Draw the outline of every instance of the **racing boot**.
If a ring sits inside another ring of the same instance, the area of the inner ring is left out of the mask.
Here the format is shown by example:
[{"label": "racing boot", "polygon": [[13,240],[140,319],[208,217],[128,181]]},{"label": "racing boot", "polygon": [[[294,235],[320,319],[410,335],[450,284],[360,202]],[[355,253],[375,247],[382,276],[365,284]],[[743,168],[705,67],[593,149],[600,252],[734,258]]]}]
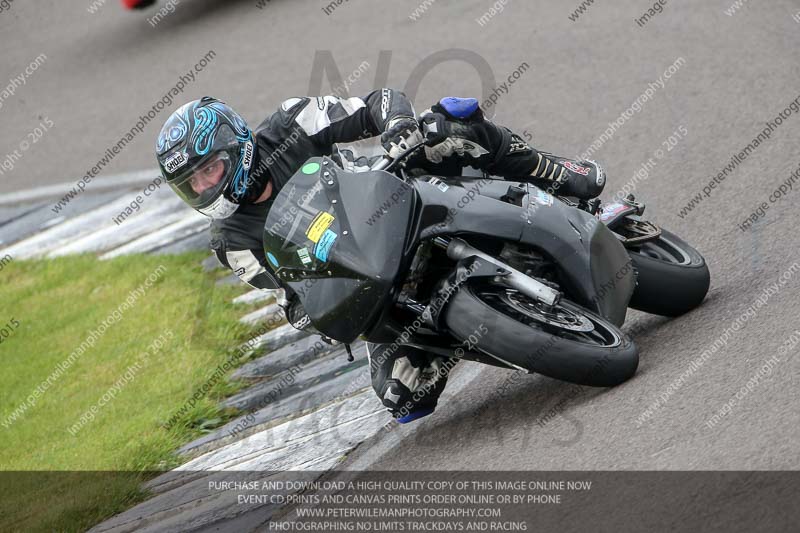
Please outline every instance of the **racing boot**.
[{"label": "racing boot", "polygon": [[597,163],[591,160],[583,160],[577,161],[555,156],[549,153],[534,150],[532,156],[534,167],[530,174],[533,183],[554,195],[567,196],[573,196],[583,200],[587,200],[598,197],[603,190],[606,181],[604,169]]},{"label": "racing boot", "polygon": [[438,400],[445,387],[449,373],[458,360],[440,356],[432,355],[415,348],[394,344],[378,344],[368,343],[367,347],[373,388],[383,404],[397,421],[404,424],[432,414],[437,406]]}]

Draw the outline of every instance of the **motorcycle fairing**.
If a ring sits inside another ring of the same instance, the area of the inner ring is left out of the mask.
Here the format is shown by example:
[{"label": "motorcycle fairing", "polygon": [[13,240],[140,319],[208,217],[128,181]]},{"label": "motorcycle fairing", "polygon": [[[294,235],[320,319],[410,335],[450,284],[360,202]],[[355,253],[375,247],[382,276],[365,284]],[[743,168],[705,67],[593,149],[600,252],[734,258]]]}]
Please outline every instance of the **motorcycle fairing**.
[{"label": "motorcycle fairing", "polygon": [[409,184],[384,171],[353,173],[343,170],[327,158],[312,158],[284,185],[269,211],[264,230],[264,245],[277,276],[297,293],[314,326],[323,334],[343,342],[351,342],[370,328],[389,304],[401,270],[421,240],[450,235],[473,235],[530,245],[553,259],[558,267],[563,285],[577,302],[618,324],[622,324],[635,282],[627,253],[611,232],[589,214],[566,205],[531,184],[519,183],[527,192],[518,206],[502,201],[513,181],[439,178],[437,185],[420,179]]},{"label": "motorcycle fairing", "polygon": [[402,262],[405,239],[412,211],[413,188],[389,173],[381,171],[350,173],[337,166],[328,158],[312,158],[290,179],[277,196],[268,214],[264,230],[264,249],[276,259],[275,274],[295,291],[315,327],[323,334],[343,342],[351,342],[367,329],[387,304]]},{"label": "motorcycle fairing", "polygon": [[[413,183],[419,197],[417,224],[411,242],[446,235],[481,235],[530,245],[554,260],[561,275],[561,281],[576,302],[620,325],[624,322],[628,303],[635,287],[635,279],[628,254],[612,233],[594,217],[583,211],[569,206],[531,184],[499,180],[485,180],[451,179],[436,177],[448,185],[447,189],[428,183],[423,178]],[[505,195],[509,185],[524,187],[527,192],[520,206],[496,200]],[[469,190],[475,190],[477,182],[481,184],[477,194],[466,196]]]}]

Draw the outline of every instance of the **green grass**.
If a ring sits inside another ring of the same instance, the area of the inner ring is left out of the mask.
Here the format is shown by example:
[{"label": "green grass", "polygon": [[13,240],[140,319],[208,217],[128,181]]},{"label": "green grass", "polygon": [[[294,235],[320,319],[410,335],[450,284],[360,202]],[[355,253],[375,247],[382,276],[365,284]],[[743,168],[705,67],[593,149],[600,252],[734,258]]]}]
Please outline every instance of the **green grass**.
[{"label": "green grass", "polygon": [[[226,361],[251,330],[237,321],[247,309],[231,304],[231,299],[245,290],[244,286],[215,286],[221,272],[204,273],[199,265],[205,254],[193,253],[174,256],[128,256],[105,262],[88,255],[37,261],[13,261],[0,272],[0,328],[19,323],[0,344],[0,458],[0,469],[9,471],[105,471],[109,474],[1,474],[0,517],[14,530],[83,530],[143,499],[139,486],[149,471],[168,469],[182,462],[173,453],[178,447],[232,415],[216,408],[219,398],[237,389],[223,378],[193,408],[167,429],[167,422],[209,378],[216,367]],[[63,370],[15,421],[8,418],[61,364]],[[84,341],[112,314],[111,322],[91,347]],[[129,294],[141,287],[145,292],[126,304]],[[83,416],[94,404],[97,408],[93,420]],[[116,382],[118,388],[100,405],[101,400]],[[147,349],[160,336],[164,346]],[[149,275],[152,285],[144,287]]]}]

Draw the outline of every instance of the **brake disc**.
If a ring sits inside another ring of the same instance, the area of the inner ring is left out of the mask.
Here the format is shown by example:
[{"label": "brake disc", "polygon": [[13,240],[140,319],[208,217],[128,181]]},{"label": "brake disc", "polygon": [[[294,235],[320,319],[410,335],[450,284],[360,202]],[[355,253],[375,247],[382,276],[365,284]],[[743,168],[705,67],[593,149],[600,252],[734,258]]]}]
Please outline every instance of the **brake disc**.
[{"label": "brake disc", "polygon": [[507,290],[503,295],[502,299],[510,306],[519,312],[537,321],[571,331],[586,333],[590,332],[594,330],[594,324],[586,317],[564,308],[557,305],[549,309],[542,303],[533,301],[516,291]]}]

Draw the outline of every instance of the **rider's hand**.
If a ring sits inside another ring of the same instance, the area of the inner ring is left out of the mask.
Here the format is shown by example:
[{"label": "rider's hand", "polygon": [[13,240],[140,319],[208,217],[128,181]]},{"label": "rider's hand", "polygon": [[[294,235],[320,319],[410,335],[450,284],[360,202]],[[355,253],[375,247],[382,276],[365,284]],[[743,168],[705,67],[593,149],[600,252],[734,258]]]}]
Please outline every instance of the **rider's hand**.
[{"label": "rider's hand", "polygon": [[439,163],[445,158],[453,155],[455,146],[453,142],[447,142],[450,137],[450,130],[446,115],[428,110],[420,117],[423,135],[426,143],[425,151],[426,159],[434,163]]},{"label": "rider's hand", "polygon": [[[467,156],[473,160],[475,160],[491,152],[482,146],[485,142],[480,133],[480,124],[485,120],[482,111],[477,107],[469,115],[457,117],[453,115],[441,104],[437,103],[429,109],[424,111],[420,117],[420,121],[426,144],[425,151],[426,159],[433,163],[440,163],[444,159],[454,156],[462,157]],[[472,161],[467,160],[468,165]]]},{"label": "rider's hand", "polygon": [[409,117],[398,117],[391,120],[387,125],[387,129],[381,136],[381,143],[388,156],[394,159],[408,149],[422,142],[423,136],[416,119]]}]

